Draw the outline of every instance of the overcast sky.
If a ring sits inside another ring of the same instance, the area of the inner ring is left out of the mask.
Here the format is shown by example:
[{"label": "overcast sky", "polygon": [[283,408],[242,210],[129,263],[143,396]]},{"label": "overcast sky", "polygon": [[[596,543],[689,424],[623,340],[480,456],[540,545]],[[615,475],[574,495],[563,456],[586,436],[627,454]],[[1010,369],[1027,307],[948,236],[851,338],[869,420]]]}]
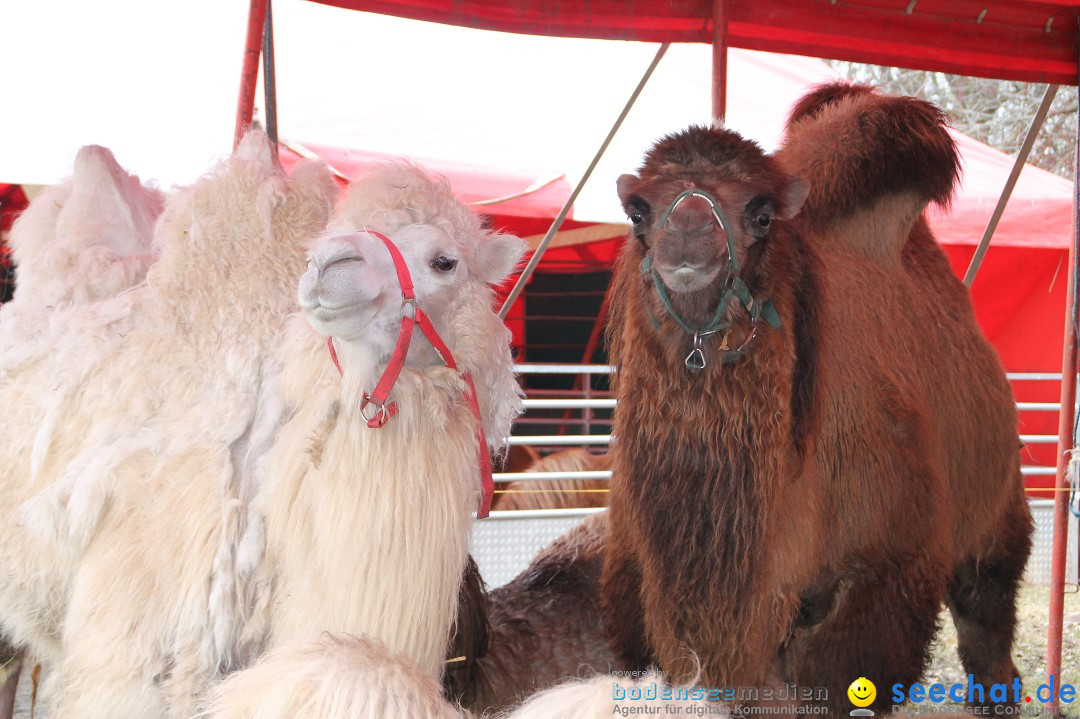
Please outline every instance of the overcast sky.
[{"label": "overcast sky", "polygon": [[[339,9],[301,0],[274,1],[280,130],[283,138],[518,170],[540,176],[562,171],[572,185],[582,173],[656,51],[656,45],[509,35],[416,22]],[[230,151],[248,3],[244,0],[188,0],[182,4],[141,0],[49,0],[34,2],[0,0],[5,21],[0,24],[0,60],[5,70],[0,118],[0,182],[51,183],[66,175],[80,145],[95,143],[112,148],[123,165],[166,186],[193,181],[215,158]],[[612,189],[615,176],[633,169],[650,142],[662,134],[709,118],[710,49],[703,44],[672,47],[578,205],[600,220],[621,217]],[[771,123],[754,122],[747,130],[766,145],[775,142],[782,116]],[[746,100],[730,112],[734,127],[745,108]],[[755,101],[753,88],[744,88],[751,104]],[[733,72],[732,83],[738,85],[742,74]]]}]

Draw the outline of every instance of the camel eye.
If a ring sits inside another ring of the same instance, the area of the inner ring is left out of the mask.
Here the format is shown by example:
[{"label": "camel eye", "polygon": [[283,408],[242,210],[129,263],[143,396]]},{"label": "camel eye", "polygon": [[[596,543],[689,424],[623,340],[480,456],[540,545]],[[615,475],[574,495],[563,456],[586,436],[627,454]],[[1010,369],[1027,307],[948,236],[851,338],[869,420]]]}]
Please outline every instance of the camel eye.
[{"label": "camel eye", "polygon": [[770,215],[762,213],[757,216],[755,220],[758,226],[764,229],[770,227],[772,219]]},{"label": "camel eye", "polygon": [[635,226],[640,224],[644,218],[642,214],[636,212],[629,215],[629,219]]},{"label": "camel eye", "polygon": [[431,262],[433,268],[441,272],[448,272],[452,270],[456,267],[458,261],[457,259],[445,256],[439,256]]}]

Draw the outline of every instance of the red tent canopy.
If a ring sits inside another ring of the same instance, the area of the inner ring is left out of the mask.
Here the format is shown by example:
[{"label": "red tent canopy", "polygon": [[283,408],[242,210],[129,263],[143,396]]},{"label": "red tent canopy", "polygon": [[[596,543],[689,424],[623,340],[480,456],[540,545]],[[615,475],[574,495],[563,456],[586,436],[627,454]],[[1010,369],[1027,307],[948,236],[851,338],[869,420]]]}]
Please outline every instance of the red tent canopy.
[{"label": "red tent canopy", "polygon": [[1019,2],[1015,0],[691,0],[665,0],[658,2],[551,0],[541,3],[527,0],[315,0],[324,4],[397,16],[482,29],[542,35],[664,42],[713,42],[714,7],[726,8],[728,45],[735,47],[1032,82],[1077,84],[1079,0],[1045,0],[1041,2]]}]

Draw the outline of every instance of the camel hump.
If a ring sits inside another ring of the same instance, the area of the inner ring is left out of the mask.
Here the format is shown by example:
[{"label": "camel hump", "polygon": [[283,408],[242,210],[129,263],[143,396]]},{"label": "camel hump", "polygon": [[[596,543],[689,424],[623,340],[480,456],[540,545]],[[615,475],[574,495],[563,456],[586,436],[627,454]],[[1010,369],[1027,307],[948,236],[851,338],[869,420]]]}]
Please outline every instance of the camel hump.
[{"label": "camel hump", "polygon": [[818,115],[820,111],[845,99],[874,93],[874,87],[867,84],[839,81],[819,84],[799,99],[792,107],[785,128],[787,132],[799,121]]},{"label": "camel hump", "polygon": [[865,85],[840,82],[817,87],[797,102],[789,118],[785,141],[776,156],[787,173],[803,177],[812,189],[800,217],[812,229],[820,230],[884,202],[908,204],[911,223],[915,220],[929,201],[947,206],[959,176],[959,155],[943,111],[930,103],[916,98],[884,95]]}]

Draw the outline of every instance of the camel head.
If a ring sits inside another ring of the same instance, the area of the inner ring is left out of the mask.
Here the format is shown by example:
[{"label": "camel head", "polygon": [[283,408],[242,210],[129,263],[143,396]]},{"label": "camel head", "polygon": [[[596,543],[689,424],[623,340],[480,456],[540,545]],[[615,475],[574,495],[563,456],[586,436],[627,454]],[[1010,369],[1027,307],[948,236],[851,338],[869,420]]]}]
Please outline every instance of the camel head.
[{"label": "camel head", "polygon": [[[374,348],[379,355],[388,354],[394,347],[402,311],[402,289],[391,252],[377,235],[363,230],[327,234],[310,253],[308,269],[300,281],[299,302],[309,321],[321,333],[349,343],[364,343]],[[454,301],[456,290],[467,276],[467,269],[458,267],[461,262],[454,240],[443,230],[434,225],[404,225],[388,236],[401,252],[418,297],[418,304],[438,316],[439,309]]]},{"label": "camel head", "polygon": [[[492,314],[490,285],[499,283],[511,272],[523,252],[523,243],[516,237],[484,231],[478,218],[452,195],[449,186],[409,163],[394,163],[375,167],[352,183],[349,194],[325,233],[317,239],[309,254],[309,265],[299,284],[299,304],[311,324],[319,333],[333,337],[338,342],[361,347],[376,363],[385,361],[394,349],[403,311],[402,290],[390,250],[379,237],[368,230],[383,234],[398,248],[407,266],[419,305],[452,350],[476,330],[473,315],[482,310]],[[438,361],[427,341],[419,338],[411,345],[407,363],[424,366]]]},{"label": "camel head", "polygon": [[648,153],[638,175],[623,174],[616,183],[623,207],[632,223],[634,235],[652,259],[652,264],[669,291],[678,294],[707,292],[721,288],[730,281],[729,269],[738,272],[747,267],[773,232],[773,222],[796,216],[808,192],[802,180],[787,177],[755,143],[726,130],[693,126],[686,131],[663,138]]},{"label": "camel head", "polygon": [[[509,331],[495,312],[492,285],[499,283],[511,272],[525,250],[521,239],[485,230],[476,214],[454,197],[447,182],[433,178],[412,163],[398,162],[372,166],[352,183],[333,220],[310,248],[308,268],[299,283],[299,305],[314,330],[332,338],[343,374],[368,391],[392,355],[402,324],[403,313],[412,313],[412,308],[403,304],[401,284],[388,246],[371,231],[385,235],[401,254],[413,282],[415,302],[450,351],[460,371],[474,381],[482,419],[490,450],[501,452],[512,419],[521,409],[521,392],[512,371]],[[403,366],[419,371],[442,366],[443,359],[417,325]]]},{"label": "camel head", "polygon": [[757,144],[720,128],[695,127],[663,138],[650,149],[638,173],[622,175],[617,182],[620,199],[631,222],[637,246],[642,272],[652,279],[655,292],[654,322],[659,314],[671,315],[693,339],[696,352],[703,338],[730,325],[741,310],[750,311],[753,305],[754,272],[768,244],[780,231],[779,226],[797,215],[807,195],[807,185],[800,179],[787,176]]}]

